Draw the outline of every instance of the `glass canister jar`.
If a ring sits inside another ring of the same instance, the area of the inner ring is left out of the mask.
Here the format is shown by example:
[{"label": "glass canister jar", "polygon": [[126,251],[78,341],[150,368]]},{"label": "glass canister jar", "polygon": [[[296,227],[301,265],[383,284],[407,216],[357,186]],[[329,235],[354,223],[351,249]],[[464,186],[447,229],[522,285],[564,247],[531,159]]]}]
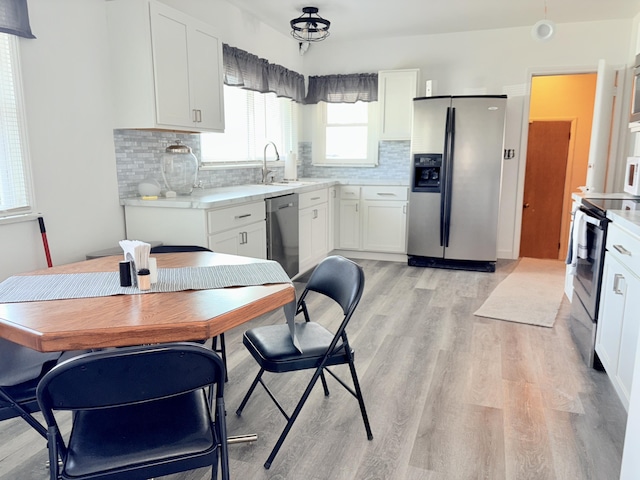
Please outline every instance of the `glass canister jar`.
[{"label": "glass canister jar", "polygon": [[197,181],[198,171],[198,162],[196,156],[192,153],[192,149],[186,145],[182,144],[180,140],[176,140],[174,144],[170,145],[166,148],[162,158],[162,174],[168,190],[176,192],[177,195],[190,195]]}]

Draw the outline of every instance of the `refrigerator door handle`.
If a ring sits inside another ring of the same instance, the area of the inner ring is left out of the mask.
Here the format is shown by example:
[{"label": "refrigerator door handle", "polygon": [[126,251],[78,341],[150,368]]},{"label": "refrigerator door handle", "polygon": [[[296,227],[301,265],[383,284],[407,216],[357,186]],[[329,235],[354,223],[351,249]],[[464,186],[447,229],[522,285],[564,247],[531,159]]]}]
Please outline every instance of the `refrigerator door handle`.
[{"label": "refrigerator door handle", "polygon": [[448,127],[448,140],[449,144],[446,169],[446,184],[444,196],[445,196],[444,235],[444,244],[445,248],[449,246],[450,225],[451,219],[451,208],[453,184],[454,153],[455,151],[455,117],[456,111],[455,107],[450,107],[451,111],[450,118],[450,123]]},{"label": "refrigerator door handle", "polygon": [[[447,107],[447,110],[445,124],[445,141],[444,141],[442,173],[441,178],[444,180],[448,178],[448,163],[449,149],[450,127],[451,107]],[[446,198],[447,186],[446,181],[442,181],[442,190],[440,196],[440,246],[444,246],[445,242],[446,224],[445,226],[446,210]]]}]

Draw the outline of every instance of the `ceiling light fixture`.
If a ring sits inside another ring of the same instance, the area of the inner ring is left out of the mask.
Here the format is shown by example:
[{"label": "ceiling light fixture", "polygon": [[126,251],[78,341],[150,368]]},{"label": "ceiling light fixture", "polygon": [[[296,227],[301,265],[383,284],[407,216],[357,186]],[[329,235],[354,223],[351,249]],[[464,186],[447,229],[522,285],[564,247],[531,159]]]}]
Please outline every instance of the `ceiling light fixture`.
[{"label": "ceiling light fixture", "polygon": [[539,21],[533,26],[531,34],[533,38],[539,41],[546,41],[552,38],[555,33],[555,24],[553,21],[547,20],[547,4],[545,0],[544,5],[544,19]]},{"label": "ceiling light fixture", "polygon": [[305,7],[302,9],[303,13],[300,17],[291,20],[290,23],[292,29],[291,34],[295,39],[301,42],[316,42],[324,40],[329,34],[330,21],[327,20],[319,16],[317,7]]}]

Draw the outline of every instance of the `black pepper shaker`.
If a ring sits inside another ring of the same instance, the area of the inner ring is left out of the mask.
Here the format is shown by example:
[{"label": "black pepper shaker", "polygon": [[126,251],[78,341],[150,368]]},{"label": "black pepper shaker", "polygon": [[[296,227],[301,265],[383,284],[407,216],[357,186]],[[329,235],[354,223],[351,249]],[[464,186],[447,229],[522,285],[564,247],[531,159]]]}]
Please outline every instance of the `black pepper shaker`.
[{"label": "black pepper shaker", "polygon": [[131,261],[120,261],[119,266],[120,285],[123,287],[128,287],[132,285],[131,270]]}]

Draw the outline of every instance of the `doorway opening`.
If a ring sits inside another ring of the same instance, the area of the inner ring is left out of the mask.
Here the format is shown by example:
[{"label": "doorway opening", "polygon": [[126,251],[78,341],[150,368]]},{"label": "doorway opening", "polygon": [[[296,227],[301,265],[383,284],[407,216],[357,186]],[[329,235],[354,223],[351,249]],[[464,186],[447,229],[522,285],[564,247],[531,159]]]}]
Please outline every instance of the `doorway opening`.
[{"label": "doorway opening", "polygon": [[586,182],[597,79],[597,73],[580,73],[536,76],[532,77],[529,111],[529,122],[520,248],[520,256],[561,259],[566,258],[572,203],[571,194]]}]

